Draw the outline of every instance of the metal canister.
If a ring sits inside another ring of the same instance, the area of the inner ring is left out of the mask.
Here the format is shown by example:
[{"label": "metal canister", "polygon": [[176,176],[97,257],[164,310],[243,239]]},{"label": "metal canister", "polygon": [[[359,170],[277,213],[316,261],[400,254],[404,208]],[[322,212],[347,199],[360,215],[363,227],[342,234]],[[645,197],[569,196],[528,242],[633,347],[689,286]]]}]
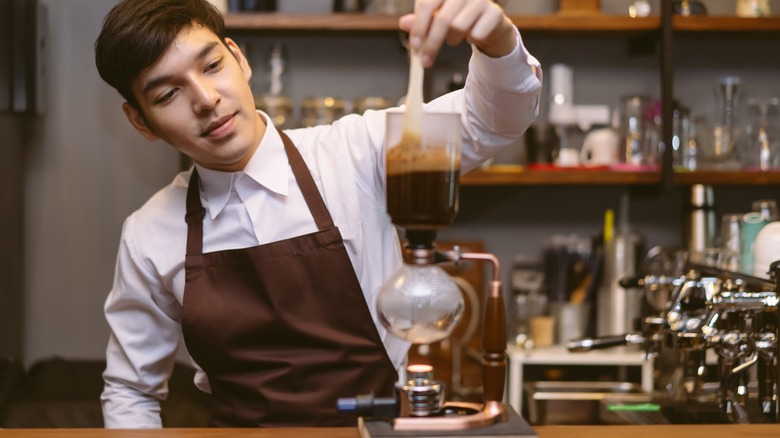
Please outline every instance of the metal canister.
[{"label": "metal canister", "polygon": [[598,336],[606,336],[618,334],[635,332],[637,321],[640,315],[643,292],[641,288],[625,288],[620,285],[620,279],[635,276],[637,272],[637,256],[643,243],[641,236],[633,231],[619,232],[610,241],[605,243],[604,275],[597,294],[597,323],[596,330]]},{"label": "metal canister", "polygon": [[686,249],[690,252],[704,251],[705,249],[714,247],[716,230],[716,222],[713,187],[704,185],[697,184],[690,187],[690,196],[686,205],[685,239]]}]

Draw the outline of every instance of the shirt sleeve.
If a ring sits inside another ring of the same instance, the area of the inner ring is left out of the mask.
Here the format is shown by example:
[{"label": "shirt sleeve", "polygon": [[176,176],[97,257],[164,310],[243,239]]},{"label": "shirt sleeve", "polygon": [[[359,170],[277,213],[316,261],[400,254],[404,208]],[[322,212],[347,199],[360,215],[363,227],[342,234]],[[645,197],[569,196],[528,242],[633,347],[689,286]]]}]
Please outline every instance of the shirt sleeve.
[{"label": "shirt sleeve", "polygon": [[107,367],[103,375],[105,384],[101,397],[105,428],[162,428],[159,401],[166,398],[168,393],[167,382],[174,364],[176,351],[181,337],[181,330],[177,316],[168,315],[157,303],[159,295],[166,292],[162,284],[138,256],[133,237],[133,215],[124,224],[117,260],[114,283],[105,304],[105,314],[111,333],[106,353]]},{"label": "shirt sleeve", "polygon": [[519,31],[515,29],[516,45],[512,52],[500,58],[491,58],[472,46],[472,54],[469,64],[469,72],[463,90],[445,95],[432,101],[426,105],[425,111],[451,111],[461,113],[463,125],[462,152],[462,167],[464,172],[470,170],[494,155],[500,150],[516,142],[524,133],[538,114],[543,75],[540,63],[529,53],[524,45]]}]

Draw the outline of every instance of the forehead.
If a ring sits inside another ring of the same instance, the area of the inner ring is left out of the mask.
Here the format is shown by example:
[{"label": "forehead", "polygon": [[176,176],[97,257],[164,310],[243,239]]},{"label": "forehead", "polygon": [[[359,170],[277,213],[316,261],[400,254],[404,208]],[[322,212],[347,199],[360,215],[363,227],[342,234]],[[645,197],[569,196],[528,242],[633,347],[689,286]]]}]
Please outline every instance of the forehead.
[{"label": "forehead", "polygon": [[151,65],[148,69],[156,70],[167,65],[195,60],[200,52],[203,48],[214,43],[219,43],[219,38],[209,29],[201,25],[195,24],[181,30],[171,44],[155,63]]},{"label": "forehead", "polygon": [[223,47],[218,36],[204,26],[195,23],[181,30],[173,41],[156,62],[142,70],[134,82],[134,88],[142,89],[150,79],[162,75],[174,75],[177,71],[181,71],[199,60],[199,56],[206,47],[214,47],[218,50]]}]

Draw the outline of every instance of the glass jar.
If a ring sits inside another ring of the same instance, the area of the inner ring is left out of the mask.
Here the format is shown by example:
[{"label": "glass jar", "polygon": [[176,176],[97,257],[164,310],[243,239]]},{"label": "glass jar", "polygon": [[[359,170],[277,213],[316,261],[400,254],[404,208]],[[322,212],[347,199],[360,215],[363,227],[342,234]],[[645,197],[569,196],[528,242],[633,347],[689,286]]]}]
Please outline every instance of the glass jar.
[{"label": "glass jar", "polygon": [[293,102],[289,97],[283,96],[275,96],[268,95],[257,98],[255,102],[256,108],[266,113],[271,119],[274,125],[279,129],[289,129],[294,128],[293,111]]},{"label": "glass jar", "polygon": [[367,11],[385,15],[401,15],[413,12],[414,8],[414,0],[372,0],[367,7]]},{"label": "glass jar", "polygon": [[301,108],[301,121],[303,127],[310,127],[332,123],[340,118],[344,115],[345,109],[344,100],[332,97],[311,97],[303,100]]},{"label": "glass jar", "polygon": [[751,18],[762,17],[767,17],[771,16],[771,10],[769,0],[737,0],[736,11],[736,15],[739,17],[747,17]]},{"label": "glass jar", "polygon": [[388,108],[393,106],[393,102],[385,98],[377,96],[367,96],[353,99],[353,113],[358,114],[362,114],[368,110],[380,110]]}]

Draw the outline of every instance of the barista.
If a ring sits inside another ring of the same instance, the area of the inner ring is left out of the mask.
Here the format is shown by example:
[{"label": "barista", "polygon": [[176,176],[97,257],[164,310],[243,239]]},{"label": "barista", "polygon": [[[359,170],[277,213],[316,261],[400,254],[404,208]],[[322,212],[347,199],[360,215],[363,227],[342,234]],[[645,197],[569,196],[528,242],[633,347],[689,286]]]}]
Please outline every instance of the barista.
[{"label": "barista", "polygon": [[[122,108],[132,126],[148,140],[161,139],[194,160],[194,167],[181,173],[126,219],[122,231],[114,283],[104,307],[110,330],[102,401],[106,427],[161,427],[159,400],[163,399],[181,337],[197,369],[195,385],[213,395],[212,423],[217,426],[354,425],[356,419],[336,413],[336,399],[361,393],[389,396],[404,364],[408,343],[389,336],[377,319],[373,304],[382,282],[401,265],[399,241],[385,209],[385,113],[379,110],[346,117],[330,125],[280,132],[265,113],[256,111],[248,82],[253,72],[234,40],[225,37],[222,16],[204,0],[123,0],[108,14],[95,46],[99,74],[125,98]],[[426,104],[426,110],[462,113],[463,171],[472,168],[521,136],[536,115],[541,84],[541,68],[523,46],[518,32],[498,6],[488,0],[418,0],[415,14],[400,18],[400,29],[410,32],[410,46],[422,50],[424,65],[431,66],[442,44],[469,41],[474,48],[465,88]]]}]

